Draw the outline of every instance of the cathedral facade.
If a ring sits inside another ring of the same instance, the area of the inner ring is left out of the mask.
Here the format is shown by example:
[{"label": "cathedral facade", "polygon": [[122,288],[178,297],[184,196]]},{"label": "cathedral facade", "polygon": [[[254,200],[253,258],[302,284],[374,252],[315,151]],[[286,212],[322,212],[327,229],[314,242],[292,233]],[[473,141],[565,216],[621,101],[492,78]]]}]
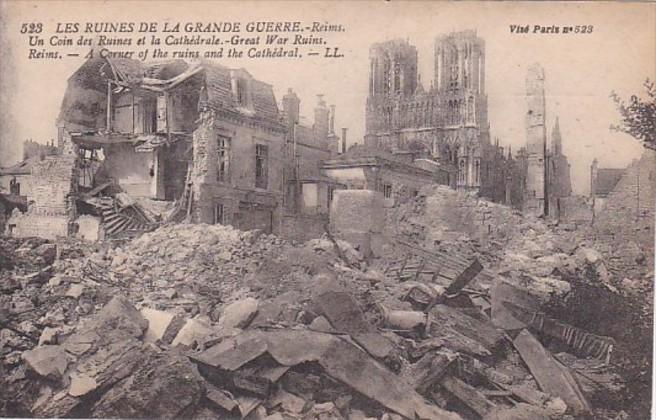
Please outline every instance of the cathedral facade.
[{"label": "cathedral facade", "polygon": [[499,171],[506,166],[505,157],[498,145],[490,142],[485,85],[485,42],[471,29],[438,37],[435,41],[434,54],[434,78],[428,89],[423,86],[417,71],[418,58],[417,49],[405,40],[395,40],[374,44],[370,50],[370,67],[369,90],[366,108],[366,126],[365,145],[396,153],[409,153],[430,158],[455,167],[456,179],[454,183],[459,189],[471,190],[500,201],[504,199],[504,185],[498,185],[499,178],[505,178]]},{"label": "cathedral facade", "polygon": [[552,132],[551,145],[547,143],[545,81],[544,71],[538,63],[529,67],[526,79],[526,144],[514,158],[509,147],[506,153],[497,140],[491,141],[488,118],[487,94],[485,88],[485,42],[472,29],[448,34],[436,38],[434,46],[434,77],[428,88],[424,87],[418,73],[418,50],[406,40],[397,39],[372,45],[370,49],[369,90],[366,106],[366,123],[365,146],[400,155],[431,159],[450,169],[455,178],[448,183],[459,189],[477,192],[481,196],[497,202],[502,202],[537,216],[558,217],[560,198],[571,195],[570,166],[562,150],[562,141],[558,120]]}]

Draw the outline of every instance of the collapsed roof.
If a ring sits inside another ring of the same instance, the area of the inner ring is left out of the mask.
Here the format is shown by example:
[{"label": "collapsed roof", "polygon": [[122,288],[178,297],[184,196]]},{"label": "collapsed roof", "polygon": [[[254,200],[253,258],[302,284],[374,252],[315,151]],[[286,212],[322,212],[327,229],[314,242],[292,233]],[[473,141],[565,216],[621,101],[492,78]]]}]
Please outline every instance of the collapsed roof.
[{"label": "collapsed roof", "polygon": [[[272,86],[254,78],[244,69],[232,69],[216,63],[204,60],[191,64],[181,60],[147,63],[131,59],[103,57],[94,57],[87,60],[68,80],[68,87],[65,94],[58,119],[58,125],[70,132],[98,131],[106,128],[106,117],[108,82],[112,82],[111,87],[116,94],[124,89],[163,94],[191,80],[198,82],[193,88],[202,90],[201,100],[206,99],[205,104],[212,110],[232,113],[238,116],[266,122],[280,124],[280,116]],[[248,107],[240,106],[234,87],[234,78],[246,79],[250,92],[250,102]]]}]

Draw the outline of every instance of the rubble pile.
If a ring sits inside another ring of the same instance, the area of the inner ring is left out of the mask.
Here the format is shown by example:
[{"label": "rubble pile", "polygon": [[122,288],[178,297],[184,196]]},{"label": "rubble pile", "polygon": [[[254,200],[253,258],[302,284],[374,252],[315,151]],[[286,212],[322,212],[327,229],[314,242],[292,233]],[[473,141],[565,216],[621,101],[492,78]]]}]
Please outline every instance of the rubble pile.
[{"label": "rubble pile", "polygon": [[284,242],[271,235],[264,235],[257,231],[241,232],[228,226],[210,225],[177,224],[162,227],[120,247],[108,249],[107,253],[101,257],[108,271],[110,279],[117,281],[129,288],[129,293],[145,301],[177,303],[183,305],[183,300],[194,301],[204,294],[211,293],[213,300],[219,299],[227,302],[238,297],[239,289],[245,289],[242,280],[246,274],[255,270],[258,264]]},{"label": "rubble pile", "polygon": [[[386,232],[385,254],[369,260],[351,244],[329,235],[297,245],[258,231],[243,232],[222,225],[167,225],[129,242],[100,244],[62,243],[2,238],[2,313],[2,366],[0,415],[32,417],[209,418],[286,419],[509,419],[627,418],[629,410],[620,400],[631,389],[617,360],[624,361],[625,346],[592,319],[584,317],[587,294],[581,292],[583,283],[609,299],[599,302],[609,312],[626,301],[615,287],[612,264],[592,246],[535,219],[524,219],[507,208],[487,203],[468,195],[430,187],[414,200],[386,215],[397,229]],[[464,208],[462,216],[448,216],[442,211],[455,204]],[[477,226],[463,222],[468,217],[484,224]],[[508,217],[508,227],[498,223]]]},{"label": "rubble pile", "polygon": [[481,242],[490,242],[498,246],[504,244],[518,234],[522,224],[529,222],[534,223],[535,219],[524,219],[520,213],[506,206],[481,199],[474,194],[457,191],[442,185],[430,185],[422,188],[415,199],[389,212],[387,226],[397,234],[414,237],[431,246],[437,243],[467,240],[475,240]]},{"label": "rubble pile", "polygon": [[[574,342],[572,331],[579,331],[615,338],[613,365],[615,371],[620,373],[626,386],[616,387],[619,378],[613,374],[614,381],[602,379],[612,390],[590,399],[604,406],[632,407],[634,416],[646,412],[650,395],[651,347],[651,328],[653,318],[653,244],[637,246],[637,239],[632,237],[610,238],[600,235],[597,227],[584,227],[574,230],[567,226],[552,225],[541,219],[522,217],[509,208],[478,200],[474,196],[437,187],[428,187],[421,191],[416,200],[398,208],[387,225],[396,225],[396,238],[403,237],[436,250],[441,248],[455,254],[474,255],[496,274],[497,284],[490,284],[479,275],[471,284],[486,292],[490,299],[492,317],[504,319],[506,308],[499,308],[499,296],[507,296],[509,286],[523,292],[512,291],[513,300],[526,307],[535,309],[532,329],[553,338],[570,336],[569,341]],[[454,209],[458,206],[479,211],[478,216],[469,214],[469,220],[482,222],[479,227],[466,226]],[[495,226],[487,229],[482,221],[496,218]],[[441,203],[431,208],[427,203]],[[441,236],[436,242],[428,238]],[[579,378],[581,383],[591,381]],[[445,212],[447,206],[455,207]]]}]

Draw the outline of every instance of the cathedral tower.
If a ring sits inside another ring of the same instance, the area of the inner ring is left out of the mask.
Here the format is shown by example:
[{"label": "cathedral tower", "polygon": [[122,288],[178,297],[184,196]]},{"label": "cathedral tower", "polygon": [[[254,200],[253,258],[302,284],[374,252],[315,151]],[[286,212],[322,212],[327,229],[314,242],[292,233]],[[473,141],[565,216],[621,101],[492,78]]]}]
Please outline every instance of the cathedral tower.
[{"label": "cathedral tower", "polygon": [[489,142],[489,126],[487,118],[487,97],[485,93],[485,41],[479,38],[474,30],[466,30],[441,36],[435,39],[434,76],[433,86],[437,94],[439,114],[437,121],[439,127],[437,143],[440,145],[434,153],[437,157],[449,159],[458,168],[457,185],[461,189],[480,190],[489,180],[483,179],[482,174],[487,173],[490,162],[485,161],[487,156],[492,154],[492,147]]},{"label": "cathedral tower", "polygon": [[558,117],[556,117],[555,123],[551,135],[551,144],[547,156],[547,173],[548,177],[547,190],[547,211],[544,212],[553,218],[558,219],[560,216],[562,198],[570,196],[572,191],[571,182],[570,165],[567,158],[563,153],[562,138]]},{"label": "cathedral tower", "polygon": [[444,119],[442,123],[447,126],[464,125],[481,127],[487,125],[487,99],[485,93],[485,42],[472,30],[467,30],[438,37],[435,42],[434,85],[443,101]]},{"label": "cathedral tower", "polygon": [[491,175],[495,168],[491,161],[496,152],[495,146],[490,144],[485,85],[485,43],[474,30],[465,30],[436,37],[434,49],[434,77],[429,89],[422,87],[417,71],[417,49],[405,40],[396,40],[375,44],[370,48],[370,62],[369,95],[367,99],[365,144],[394,153],[402,153],[442,161],[457,168],[456,183],[458,188],[482,192],[495,184]]},{"label": "cathedral tower", "polygon": [[552,130],[551,151],[551,155],[562,155],[562,138],[559,125],[559,119],[557,116],[556,118],[554,126]]},{"label": "cathedral tower", "polygon": [[402,98],[411,97],[417,88],[417,49],[406,40],[398,39],[372,45],[370,53],[369,92],[367,101],[366,120],[366,133],[383,132],[390,132],[393,128],[393,114],[395,110],[395,103]]},{"label": "cathedral tower", "polygon": [[548,213],[546,179],[546,151],[545,100],[544,82],[545,78],[543,67],[536,63],[529,67],[526,80],[526,99],[527,105],[526,124],[527,146],[527,170],[524,203],[524,211],[539,216]]}]

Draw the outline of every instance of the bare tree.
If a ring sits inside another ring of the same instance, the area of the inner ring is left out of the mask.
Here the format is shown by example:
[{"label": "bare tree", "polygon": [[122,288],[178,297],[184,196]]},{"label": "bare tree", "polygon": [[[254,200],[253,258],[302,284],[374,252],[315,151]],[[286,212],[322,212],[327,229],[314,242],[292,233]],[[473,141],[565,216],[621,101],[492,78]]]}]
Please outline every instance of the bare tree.
[{"label": "bare tree", "polygon": [[656,83],[647,79],[643,85],[646,91],[646,99],[633,95],[627,103],[623,100],[612,90],[610,97],[615,103],[622,117],[622,122],[618,125],[611,125],[611,130],[627,133],[642,142],[645,147],[651,149],[656,150]]}]

